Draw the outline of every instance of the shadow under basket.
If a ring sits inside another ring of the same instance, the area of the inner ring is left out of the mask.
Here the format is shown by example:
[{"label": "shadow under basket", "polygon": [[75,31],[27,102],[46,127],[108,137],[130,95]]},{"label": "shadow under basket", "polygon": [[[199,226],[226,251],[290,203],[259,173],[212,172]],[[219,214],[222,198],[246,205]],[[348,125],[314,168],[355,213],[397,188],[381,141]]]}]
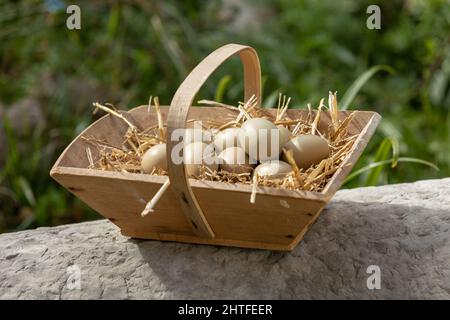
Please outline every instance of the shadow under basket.
[{"label": "shadow under basket", "polygon": [[[104,140],[113,145],[120,145],[128,128],[121,119],[107,115],[98,120],[80,134],[64,151],[51,170],[51,175],[54,179],[87,204],[119,227],[123,235],[135,238],[276,250],[292,250],[301,240],[310,226],[318,217],[321,211],[342,184],[366,146],[380,120],[380,116],[376,112],[362,111],[352,111],[354,117],[348,127],[348,134],[358,136],[349,153],[338,170],[334,174],[322,192],[314,192],[267,187],[258,187],[254,205],[249,202],[252,187],[249,185],[186,179],[208,226],[214,233],[209,236],[199,235],[194,221],[188,218],[176,190],[169,188],[158,201],[154,212],[144,217],[140,215],[149,200],[157,193],[168,177],[145,174],[115,172],[90,169],[86,151],[89,145],[94,160],[100,155],[82,136]],[[188,110],[182,120],[186,122],[186,117],[205,121],[212,118],[221,119],[230,113],[227,109],[216,107],[189,107],[198,88],[191,89],[193,97],[186,102]],[[155,112],[149,112],[147,106],[141,106],[122,113],[139,128],[143,129],[158,123]],[[168,124],[168,137],[172,129],[181,124],[170,120],[170,109],[175,109],[176,93],[170,107],[161,107],[164,122]],[[287,111],[289,117],[306,119],[309,110],[292,109]],[[331,121],[328,111],[322,112],[318,129],[328,128]],[[250,75],[240,51],[250,48],[237,45],[227,45],[235,52],[239,52],[244,63],[245,79]],[[347,111],[339,111],[339,119],[343,120],[351,113]],[[181,180],[169,173],[171,185]],[[258,77],[259,62],[254,70]],[[187,79],[198,70],[200,64]],[[250,89],[251,85],[246,85],[246,91]]]}]

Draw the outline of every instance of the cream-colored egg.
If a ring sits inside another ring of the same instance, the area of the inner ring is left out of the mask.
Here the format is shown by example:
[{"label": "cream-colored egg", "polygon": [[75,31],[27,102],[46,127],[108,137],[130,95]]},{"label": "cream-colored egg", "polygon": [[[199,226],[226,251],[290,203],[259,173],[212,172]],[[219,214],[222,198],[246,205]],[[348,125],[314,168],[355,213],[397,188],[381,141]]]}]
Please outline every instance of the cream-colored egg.
[{"label": "cream-colored egg", "polygon": [[256,167],[255,172],[258,176],[263,177],[270,179],[282,179],[288,174],[293,171],[291,166],[287,163],[283,161],[276,160],[273,160],[262,163]]},{"label": "cream-colored egg", "polygon": [[219,153],[228,148],[235,147],[239,146],[238,145],[238,137],[240,129],[241,128],[227,128],[217,133],[214,139],[214,144],[216,152]]},{"label": "cream-colored egg", "polygon": [[316,135],[307,134],[309,135],[300,135],[293,138],[284,146],[288,150],[292,150],[294,159],[298,167],[301,168],[306,169],[315,164],[319,163],[320,161],[329,157],[329,151],[330,153],[328,142],[324,139]]},{"label": "cream-colored egg", "polygon": [[281,151],[280,138],[279,129],[269,120],[261,118],[255,118],[245,121],[239,132],[239,144],[251,158],[263,161],[274,159],[278,159]]},{"label": "cream-colored egg", "polygon": [[277,125],[278,130],[279,128],[280,134],[280,142],[281,148],[288,142],[292,135],[292,133],[289,129],[282,125]]},{"label": "cream-colored egg", "polygon": [[254,165],[250,164],[249,157],[242,148],[238,147],[231,147],[224,150],[219,154],[218,159],[219,165],[221,170],[223,170],[234,173],[238,174],[245,173],[250,173],[253,171]]},{"label": "cream-colored egg", "polygon": [[151,173],[153,170],[158,169],[167,170],[166,149],[166,143],[161,143],[163,144],[158,144],[152,147],[146,151],[141,160],[141,165],[143,169],[146,173]]},{"label": "cream-colored egg", "polygon": [[203,165],[214,171],[218,170],[218,166],[214,148],[212,144],[207,144],[203,142],[196,142],[189,144],[185,145],[183,151],[183,156],[185,167],[186,172],[188,176],[198,176],[201,171],[201,166]]}]

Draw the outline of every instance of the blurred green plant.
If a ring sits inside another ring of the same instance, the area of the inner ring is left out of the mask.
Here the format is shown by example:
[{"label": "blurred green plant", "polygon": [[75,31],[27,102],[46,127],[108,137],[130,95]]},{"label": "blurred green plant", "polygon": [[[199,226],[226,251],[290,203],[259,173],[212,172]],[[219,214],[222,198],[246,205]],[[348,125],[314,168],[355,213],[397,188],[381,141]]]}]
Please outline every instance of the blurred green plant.
[{"label": "blurred green plant", "polygon": [[[365,186],[374,186],[384,181],[387,183],[386,175],[383,170],[386,165],[390,164],[391,168],[395,168],[399,162],[407,162],[425,165],[439,171],[439,168],[434,164],[428,161],[422,159],[407,157],[400,157],[400,145],[398,139],[394,136],[388,136],[382,140],[377,150],[373,159],[373,162],[351,173],[344,182],[344,185],[353,180],[360,175],[364,174],[363,181],[359,181],[360,185]],[[350,86],[339,105],[340,110],[346,110],[367,81],[378,72],[383,70],[391,73],[395,73],[395,70],[389,66],[379,65],[370,68],[359,76]],[[391,150],[392,150],[392,158],[389,158]]]},{"label": "blurred green plant", "polygon": [[[140,1],[70,1],[81,8],[81,30],[69,30],[65,27],[67,0],[32,0],[12,1],[0,0],[0,232],[39,226],[81,221],[99,217],[49,178],[48,172],[60,153],[75,136],[96,119],[91,113],[91,101],[108,101],[124,109],[147,103],[149,95],[158,96],[163,104],[168,104],[177,87],[193,67],[207,54],[221,45],[231,42],[248,44],[257,48],[263,70],[264,107],[274,107],[279,91],[292,96],[292,107],[305,107],[309,102],[314,108],[329,91],[345,92],[339,104],[346,108],[378,111],[383,117],[380,127],[347,181],[346,187],[394,183],[449,176],[450,172],[450,37],[450,8],[446,0],[391,0],[379,1],[382,17],[381,31],[366,29],[366,9],[373,1],[332,0],[218,1]],[[204,98],[234,103],[242,98],[242,71],[238,60],[228,62],[216,72],[199,94],[198,100]],[[34,110],[41,115],[43,124],[20,134],[21,118]],[[33,98],[33,110],[16,111],[22,99]]]},{"label": "blurred green plant", "polygon": [[389,66],[379,65],[378,66],[374,66],[360,75],[350,86],[345,93],[340,103],[339,109],[343,110],[347,110],[349,107],[351,102],[353,101],[357,94],[368,80],[378,72],[383,70],[393,74],[396,71]]}]

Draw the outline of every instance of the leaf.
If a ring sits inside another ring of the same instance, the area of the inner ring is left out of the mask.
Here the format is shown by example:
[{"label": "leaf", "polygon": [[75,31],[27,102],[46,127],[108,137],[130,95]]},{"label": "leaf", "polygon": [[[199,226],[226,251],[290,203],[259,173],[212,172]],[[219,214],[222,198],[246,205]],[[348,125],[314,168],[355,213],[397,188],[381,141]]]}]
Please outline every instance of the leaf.
[{"label": "leaf", "polygon": [[393,160],[392,165],[391,167],[393,168],[397,166],[398,160],[400,156],[400,150],[399,141],[395,138],[390,137],[388,138],[391,143],[392,149],[392,154]]},{"label": "leaf", "polygon": [[185,78],[187,73],[187,69],[183,62],[185,60],[183,56],[183,52],[180,48],[177,41],[173,37],[172,33],[169,34],[164,27],[162,21],[158,15],[154,15],[150,18],[150,22],[155,32],[159,39],[162,48],[172,62],[174,66],[178,73],[178,75],[181,79]]},{"label": "leaf", "polygon": [[116,34],[118,29],[120,14],[120,9],[119,5],[114,5],[111,10],[109,15],[107,27],[109,37],[113,39]]},{"label": "leaf", "polygon": [[428,166],[434,169],[434,170],[439,171],[439,167],[433,163],[425,160],[416,158],[408,157],[400,157],[399,159],[398,157],[398,162],[409,162],[421,164]]},{"label": "leaf", "polygon": [[[343,184],[347,183],[353,179],[361,174],[381,166],[392,163],[394,159],[392,158],[390,159],[378,162],[374,162],[362,168],[351,173],[347,178]],[[428,161],[416,158],[404,157],[400,157],[396,160],[399,162],[408,162],[422,164],[430,167],[436,170],[437,171],[439,171],[439,168],[434,164]]]},{"label": "leaf", "polygon": [[225,75],[227,76],[222,77],[219,82],[215,92],[214,99],[217,102],[222,102],[223,100],[224,93],[227,87],[231,80],[231,76],[229,75]]},{"label": "leaf", "polygon": [[[392,143],[390,139],[389,138],[385,138],[381,143],[378,148],[374,158],[374,162],[377,163],[381,162],[385,160],[389,159],[389,153],[392,147]],[[364,185],[366,186],[370,186],[377,185],[378,181],[380,180],[380,176],[383,168],[380,166],[381,167],[376,167],[371,170],[365,180]]]},{"label": "leaf", "polygon": [[20,188],[28,202],[31,206],[34,206],[36,202],[35,198],[34,193],[28,182],[25,178],[21,176],[22,177],[18,177],[17,182]]},{"label": "leaf", "polygon": [[369,79],[379,71],[386,71],[390,73],[395,73],[395,71],[392,67],[385,65],[377,65],[372,67],[359,76],[351,85],[347,90],[344,95],[340,103],[340,110],[346,110],[355,97],[359,91]]}]

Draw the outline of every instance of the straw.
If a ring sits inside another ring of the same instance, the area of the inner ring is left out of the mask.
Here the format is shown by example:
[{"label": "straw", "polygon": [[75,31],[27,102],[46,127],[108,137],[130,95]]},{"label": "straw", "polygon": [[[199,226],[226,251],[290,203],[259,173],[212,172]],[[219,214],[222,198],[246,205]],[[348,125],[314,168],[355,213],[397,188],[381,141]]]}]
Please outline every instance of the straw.
[{"label": "straw", "polygon": [[154,207],[163,195],[170,185],[170,181],[168,178],[165,182],[155,195],[146,205],[144,209],[141,214],[142,217],[144,217],[148,215],[150,213],[154,212]]},{"label": "straw", "polygon": [[[285,95],[279,94],[278,105],[275,114],[271,114],[268,110],[260,107],[255,95],[245,102],[240,102],[235,106],[225,104],[209,100],[200,100],[199,104],[221,107],[231,112],[222,118],[207,119],[204,129],[209,130],[219,131],[232,127],[240,127],[245,120],[260,117],[291,129],[292,137],[304,134],[314,134],[322,137],[328,142],[330,153],[329,157],[321,162],[306,169],[299,169],[296,164],[290,152],[283,151],[286,159],[293,168],[293,172],[282,179],[271,179],[254,175],[250,173],[240,174],[224,171],[212,171],[206,167],[201,169],[199,175],[189,177],[194,179],[252,185],[251,201],[255,202],[257,186],[321,192],[336,172],[342,165],[356,140],[357,135],[351,135],[348,128],[354,118],[354,114],[350,113],[345,119],[339,120],[338,106],[336,94],[330,92],[328,98],[328,108],[324,103],[325,99],[321,99],[314,115],[311,104],[307,105],[308,114],[297,119],[288,118],[287,113],[291,99]],[[122,120],[130,127],[125,133],[122,142],[117,145],[113,145],[107,141],[90,136],[82,136],[83,141],[96,148],[95,159],[90,149],[86,149],[89,167],[100,170],[137,173],[144,174],[141,165],[142,155],[150,148],[165,141],[165,128],[158,99],[150,97],[149,102],[149,112],[155,110],[158,124],[152,123],[142,130],[128,120],[110,104],[93,103],[94,107]],[[169,179],[147,204],[143,212],[144,216],[148,214],[169,186]],[[323,124],[322,116],[326,109],[330,111],[331,124],[327,126]],[[167,176],[167,172],[161,169],[156,169],[151,175]],[[196,120],[189,118],[189,123]]]}]

